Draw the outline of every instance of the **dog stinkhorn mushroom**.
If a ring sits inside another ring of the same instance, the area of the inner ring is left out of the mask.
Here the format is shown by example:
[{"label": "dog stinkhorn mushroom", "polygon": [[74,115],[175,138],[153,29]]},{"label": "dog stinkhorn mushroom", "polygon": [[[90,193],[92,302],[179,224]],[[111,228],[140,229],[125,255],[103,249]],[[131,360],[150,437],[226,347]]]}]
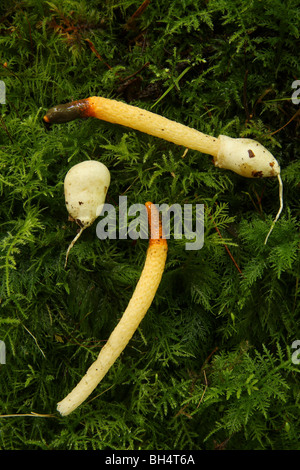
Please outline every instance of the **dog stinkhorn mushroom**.
[{"label": "dog stinkhorn mushroom", "polygon": [[250,178],[277,177],[279,182],[279,191],[280,207],[265,240],[265,244],[283,208],[283,187],[280,175],[280,167],[277,161],[271,153],[259,143],[254,140],[245,138],[232,138],[221,134],[218,138],[204,134],[196,130],[156,114],[122,102],[101,97],[91,97],[56,106],[48,110],[43,119],[46,124],[63,123],[79,118],[94,117],[112,123],[123,125],[191,149],[213,156],[213,160],[216,167],[231,170],[242,176]]},{"label": "dog stinkhorn mushroom", "polygon": [[163,236],[161,223],[159,221],[159,215],[156,206],[149,201],[146,205],[148,216],[149,225],[151,229],[151,234],[145,262],[141,275],[128,305],[119,322],[111,334],[107,342],[100,352],[97,358],[80,381],[75,387],[63,400],[58,403],[57,408],[61,415],[66,416],[76,409],[91,393],[103,378],[129,342],[137,328],[147,312],[153,300],[161,280],[165,265],[167,254],[167,241]]},{"label": "dog stinkhorn mushroom", "polygon": [[107,167],[99,161],[89,160],[77,164],[72,167],[65,176],[64,185],[65,203],[71,219],[75,221],[81,228],[69,246],[66,254],[65,265],[66,266],[68,257],[70,250],[81,235],[84,229],[90,226],[101,213],[104,205],[107,192],[110,182],[110,173]]}]

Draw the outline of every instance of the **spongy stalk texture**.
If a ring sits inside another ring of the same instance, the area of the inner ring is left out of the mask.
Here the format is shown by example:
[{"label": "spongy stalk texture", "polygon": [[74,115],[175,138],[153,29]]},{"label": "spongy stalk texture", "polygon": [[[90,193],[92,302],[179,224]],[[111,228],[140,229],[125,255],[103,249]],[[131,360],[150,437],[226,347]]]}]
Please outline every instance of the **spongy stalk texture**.
[{"label": "spongy stalk texture", "polygon": [[196,150],[214,156],[218,155],[219,147],[219,142],[217,138],[204,134],[194,129],[171,120],[157,114],[119,101],[98,97],[91,97],[87,99],[90,105],[89,115],[115,124],[120,124],[160,138],[188,148]]}]

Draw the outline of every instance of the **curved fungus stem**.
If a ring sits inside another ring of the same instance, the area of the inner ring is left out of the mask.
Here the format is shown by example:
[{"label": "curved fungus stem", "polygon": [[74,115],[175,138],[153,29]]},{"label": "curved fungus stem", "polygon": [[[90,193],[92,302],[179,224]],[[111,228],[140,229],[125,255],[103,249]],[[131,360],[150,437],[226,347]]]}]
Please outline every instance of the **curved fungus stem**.
[{"label": "curved fungus stem", "polygon": [[[148,215],[148,219],[151,230],[151,236],[144,266],[139,280],[127,307],[122,316],[119,322],[111,334],[107,342],[100,352],[96,360],[89,368],[84,376],[71,392],[61,401],[57,405],[57,409],[62,416],[66,416],[76,409],[91,393],[97,386],[124,349],[130,340],[150,307],[159,285],[164,271],[167,254],[167,241],[163,237],[161,223],[159,223],[159,215],[156,206],[149,201],[146,205]],[[156,235],[152,237],[153,229],[156,223],[159,224],[155,231]]]}]

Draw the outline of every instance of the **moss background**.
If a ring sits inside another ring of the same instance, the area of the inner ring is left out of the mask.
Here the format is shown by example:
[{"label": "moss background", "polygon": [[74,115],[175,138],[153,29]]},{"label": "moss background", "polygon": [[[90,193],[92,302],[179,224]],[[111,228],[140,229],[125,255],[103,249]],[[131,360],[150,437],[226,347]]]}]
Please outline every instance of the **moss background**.
[{"label": "moss background", "polygon": [[[6,364],[0,365],[0,449],[138,449],[165,450],[228,449],[299,449],[300,421],[299,364],[292,344],[299,339],[299,104],[292,103],[293,82],[300,79],[299,40],[300,9],[298,0],[206,0],[160,0],[24,1],[0,1],[0,78],[6,86],[6,104],[1,104],[0,131],[0,182],[1,200],[0,253],[1,259],[0,338],[6,344]],[[86,231],[71,252],[67,269],[63,268],[66,249],[77,229],[68,219],[63,197],[63,180],[68,168],[85,159],[99,159],[110,168],[112,180],[107,200],[117,207],[120,194],[128,196],[128,205],[139,202],[205,204],[205,243],[201,251],[185,251],[184,240],[170,240],[165,274],[151,308],[127,348],[89,399],[72,415],[63,419],[56,411],[56,403],[70,391],[95,358],[126,307],[140,275],[147,247],[147,240],[99,240],[96,236],[96,223]],[[191,150],[182,158],[184,149],[153,137],[91,118],[45,128],[41,117],[54,105],[94,95],[115,98],[150,110],[215,136],[250,137],[262,142],[275,156],[281,165],[284,188],[284,210],[266,246],[262,244],[279,206],[277,179],[252,180],[214,167],[210,157]]]}]

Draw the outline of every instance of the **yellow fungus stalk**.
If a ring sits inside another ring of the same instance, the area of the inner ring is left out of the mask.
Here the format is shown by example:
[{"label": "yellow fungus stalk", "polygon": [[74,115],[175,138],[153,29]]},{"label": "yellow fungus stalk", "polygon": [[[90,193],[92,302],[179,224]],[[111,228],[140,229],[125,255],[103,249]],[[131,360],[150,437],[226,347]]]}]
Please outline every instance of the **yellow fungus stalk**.
[{"label": "yellow fungus stalk", "polygon": [[[167,254],[167,243],[162,234],[161,226],[160,225],[158,236],[150,239],[149,245],[145,262],[142,272],[131,299],[118,324],[113,331],[104,347],[101,350],[96,361],[92,364],[78,384],[75,387],[63,400],[58,403],[57,409],[63,417],[68,415],[78,407],[94,390],[124,349],[130,340],[150,307],[159,285],[164,271]],[[149,223],[153,234],[153,226],[158,219],[158,212],[153,203],[146,203],[148,213]],[[155,216],[153,219],[153,212]]]}]

